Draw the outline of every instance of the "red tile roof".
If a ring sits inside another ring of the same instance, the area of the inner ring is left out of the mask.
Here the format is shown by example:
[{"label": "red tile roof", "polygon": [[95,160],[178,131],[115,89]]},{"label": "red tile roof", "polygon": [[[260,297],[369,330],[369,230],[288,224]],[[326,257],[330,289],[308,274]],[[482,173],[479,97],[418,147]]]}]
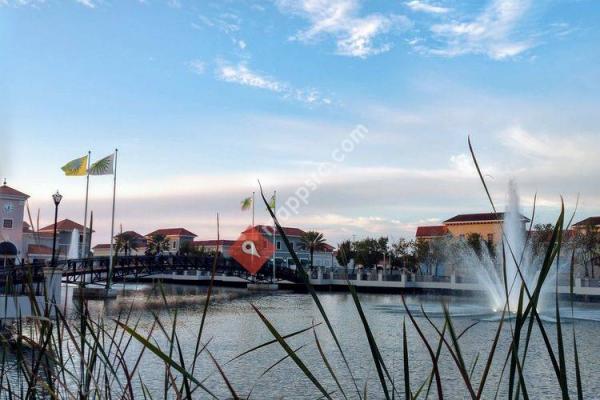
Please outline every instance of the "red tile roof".
[{"label": "red tile roof", "polygon": [[334,247],[326,243],[325,242],[322,246],[322,250],[320,251],[328,252],[332,252],[336,249]]},{"label": "red tile roof", "polygon": [[[303,235],[306,232],[298,228],[290,227],[282,227],[284,232],[287,236],[292,236],[299,237]],[[266,234],[271,235],[272,235],[273,231],[273,226],[262,225],[258,225],[254,228]],[[251,229],[253,228],[249,227],[242,233],[246,233]]]},{"label": "red tile roof", "polygon": [[[499,213],[486,213],[464,214],[460,214],[453,217],[443,222],[446,224],[451,223],[483,222],[492,221],[503,221],[505,213],[501,212]],[[521,214],[521,219],[526,222],[531,221],[526,217]]]},{"label": "red tile roof", "polygon": [[446,235],[448,232],[448,227],[441,225],[439,226],[420,226],[417,228],[416,235],[417,238],[428,237],[440,237]]},{"label": "red tile roof", "polygon": [[28,252],[27,250],[28,255],[52,255],[52,250],[50,247],[42,245],[31,244],[29,245],[28,246]]},{"label": "red tile roof", "polygon": [[[65,219],[58,222],[57,225],[57,231],[62,232],[60,231],[65,231],[69,232],[76,229],[81,232],[83,231],[84,227],[80,224],[73,221],[69,219]],[[52,224],[40,229],[40,232],[53,232],[54,228],[54,224]]]},{"label": "red tile roof", "polygon": [[[126,231],[121,233],[124,235],[130,236],[135,240],[146,240],[146,237],[134,231]],[[115,236],[115,237],[119,235],[119,234]]]},{"label": "red tile roof", "polygon": [[96,249],[108,249],[110,248],[110,244],[98,244],[93,247],[94,251]]},{"label": "red tile roof", "polygon": [[219,240],[221,241],[213,240],[202,240],[198,241],[194,241],[193,243],[194,247],[211,246],[216,246],[218,241],[220,245],[225,246],[230,246],[234,244],[236,242],[233,240]]},{"label": "red tile roof", "polygon": [[600,216],[596,216],[594,217],[590,217],[583,220],[572,225],[575,227],[584,227],[590,225],[594,226],[599,225],[600,225]]},{"label": "red tile roof", "polygon": [[16,197],[20,197],[24,199],[26,199],[30,197],[30,196],[26,194],[16,190],[6,185],[6,182],[4,185],[0,186],[0,195],[11,196]]},{"label": "red tile roof", "polygon": [[159,234],[167,236],[180,236],[193,237],[197,237],[197,235],[184,228],[168,228],[164,229],[159,229],[150,233],[146,235],[146,237],[150,237],[154,235]]}]

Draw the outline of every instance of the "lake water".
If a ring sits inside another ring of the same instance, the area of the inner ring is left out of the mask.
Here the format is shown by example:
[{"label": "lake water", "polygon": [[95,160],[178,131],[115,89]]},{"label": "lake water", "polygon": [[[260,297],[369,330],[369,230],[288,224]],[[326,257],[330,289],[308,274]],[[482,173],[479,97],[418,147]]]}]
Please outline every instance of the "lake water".
[{"label": "lake water", "polygon": [[[257,306],[283,335],[323,321],[310,295],[287,292],[250,294],[246,289],[215,288],[215,296],[218,300],[210,304],[203,339],[210,342],[208,348],[221,365],[238,394],[245,397],[252,389],[252,399],[316,399],[321,395],[290,358],[285,359],[263,376],[264,371],[286,355],[278,344],[273,344],[227,364],[228,360],[249,349],[273,338],[250,304]],[[164,291],[171,310],[165,311],[160,295],[149,285],[121,285],[118,300],[88,302],[92,314],[101,314],[110,320],[132,309],[131,326],[139,319],[138,330],[144,334],[152,325],[156,313],[168,327],[176,309],[178,324],[177,334],[186,355],[191,357],[200,323],[206,288],[167,284]],[[415,391],[429,375],[431,368],[430,356],[404,310],[400,295],[360,294],[362,305],[388,368],[403,393],[402,323],[406,319],[410,361],[411,387]],[[480,376],[498,325],[484,296],[472,298],[412,295],[405,298],[409,306],[417,315],[422,305],[437,326],[442,328],[441,302],[448,302],[458,332],[478,321],[459,341],[468,368],[479,357],[474,369],[475,381]],[[350,295],[343,293],[318,293],[340,340],[360,391],[366,386],[371,398],[384,398],[362,324]],[[576,329],[586,398],[600,398],[600,381],[597,377],[600,370],[600,304],[577,303],[575,314],[576,320],[563,324],[563,334],[566,347],[569,385],[575,387],[572,347],[572,327]],[[526,363],[525,374],[530,398],[559,398],[559,391],[549,357],[538,332],[535,330]],[[337,389],[319,354],[313,333],[309,331],[288,340],[292,348],[304,346],[297,354],[329,391]],[[325,324],[315,328],[323,348],[349,398],[358,398],[353,384]],[[440,371],[445,398],[467,398],[468,394],[448,350],[441,353]],[[151,353],[145,353],[139,372],[144,382],[157,397],[162,397],[165,371],[163,362]],[[195,375],[199,379],[209,378],[204,383],[221,398],[230,398],[226,385],[208,356],[203,355]],[[511,324],[505,323],[484,398],[494,397],[509,342]],[[438,337],[424,317],[418,315],[417,322],[435,347]],[[556,349],[556,324],[549,322],[545,325],[553,345]],[[128,354],[136,354],[141,346],[133,341]],[[500,384],[500,397],[506,397],[507,382]],[[156,334],[157,343],[164,345],[164,336]],[[562,314],[570,316],[570,308],[562,307]],[[333,398],[344,398],[337,390]],[[435,398],[435,383],[430,397]],[[198,398],[206,398],[206,394],[198,393]]]}]

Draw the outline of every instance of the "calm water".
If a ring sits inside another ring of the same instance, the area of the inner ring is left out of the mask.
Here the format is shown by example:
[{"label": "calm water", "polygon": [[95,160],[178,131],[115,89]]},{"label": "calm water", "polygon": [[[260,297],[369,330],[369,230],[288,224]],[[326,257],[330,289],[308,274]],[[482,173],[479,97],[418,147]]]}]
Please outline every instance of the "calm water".
[{"label": "calm water", "polygon": [[[309,295],[289,293],[265,294],[250,294],[245,290],[217,288],[216,296],[219,300],[210,305],[203,338],[211,340],[208,347],[221,365],[244,351],[271,339],[271,335],[249,304],[256,304],[282,334],[294,332],[321,320],[319,312]],[[366,295],[360,295],[365,312],[385,360],[399,387],[403,387],[402,346],[402,324],[406,317],[407,323],[412,389],[416,389],[430,373],[431,363],[426,350],[404,311],[399,295]],[[238,393],[246,396],[253,387],[252,398],[314,399],[320,397],[319,393],[291,360],[286,359],[262,377],[263,372],[286,354],[275,344],[225,365],[224,370]],[[441,328],[441,301],[449,302],[458,332],[479,320],[459,341],[469,368],[479,354],[480,359],[475,368],[474,377],[480,376],[497,327],[486,298],[465,298],[430,296],[411,296],[406,298],[410,308],[418,312],[422,304],[428,314],[434,315],[433,321]],[[319,293],[320,298],[339,337],[361,392],[366,383],[371,398],[382,398],[375,369],[364,331],[351,297],[342,293]],[[580,319],[563,325],[565,345],[568,349],[567,362],[573,372],[571,328],[576,327],[586,398],[600,398],[600,382],[597,378],[600,370],[600,304],[577,304],[575,317]],[[123,286],[117,301],[89,301],[91,312],[114,318],[133,307],[133,320],[140,319],[138,330],[146,333],[153,321],[153,312],[157,312],[167,325],[172,315],[165,311],[158,296],[149,285]],[[166,285],[168,303],[178,310],[178,335],[183,347],[192,353],[203,307],[204,288],[174,285]],[[535,332],[527,360],[525,372],[530,398],[558,398],[558,389],[551,364],[540,336]],[[304,345],[298,354],[329,391],[336,388],[319,355],[311,331],[289,340],[292,349]],[[448,352],[442,351],[441,366],[444,395],[448,398],[466,398],[468,394]],[[322,324],[316,331],[327,355],[350,398],[356,397],[351,381],[326,327]],[[164,382],[164,366],[154,355],[145,354],[140,373],[150,390],[161,396]],[[195,376],[208,379],[205,384],[222,398],[229,398],[229,393],[221,377],[208,357],[203,357]],[[504,359],[499,355],[493,366],[485,398],[493,397]],[[505,355],[509,341],[510,327],[506,323],[497,354]],[[416,319],[435,346],[437,335],[422,316]],[[555,344],[556,325],[548,322],[547,331]],[[574,373],[569,374],[569,384],[574,387]],[[130,351],[136,353],[140,346],[135,343]],[[500,387],[500,392],[505,398],[504,382]],[[563,308],[563,316],[571,311]],[[158,344],[165,340],[157,336]],[[333,397],[342,398],[337,392]]]}]

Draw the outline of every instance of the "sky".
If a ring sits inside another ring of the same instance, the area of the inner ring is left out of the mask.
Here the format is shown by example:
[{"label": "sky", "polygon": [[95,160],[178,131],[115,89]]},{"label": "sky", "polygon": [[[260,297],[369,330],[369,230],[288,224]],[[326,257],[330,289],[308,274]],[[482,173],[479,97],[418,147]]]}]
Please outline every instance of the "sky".
[{"label": "sky", "polygon": [[[251,221],[251,212],[240,210],[240,202],[262,186],[268,198],[276,189],[279,213],[284,225],[320,230],[333,245],[344,239],[384,235],[393,239],[414,237],[416,226],[438,224],[456,214],[492,210],[469,154],[469,137],[498,210],[504,209],[510,179],[518,184],[524,214],[530,214],[536,196],[536,223],[556,221],[562,200],[571,214],[577,205],[576,220],[600,213],[600,24],[600,2],[594,0],[376,1],[350,0],[201,1],[177,0],[0,0],[0,174],[11,186],[32,195],[29,201],[33,215],[40,208],[42,225],[53,222],[51,194],[58,189],[64,196],[59,216],[82,222],[85,178],[63,176],[60,166],[91,151],[93,161],[118,149],[116,226],[144,234],[161,227],[186,227],[204,240],[216,237],[216,213],[220,215],[221,238],[234,239]],[[113,177],[101,176],[90,179],[90,207],[94,212],[95,244],[109,241]],[[264,206],[256,197],[256,223],[270,223]]]}]

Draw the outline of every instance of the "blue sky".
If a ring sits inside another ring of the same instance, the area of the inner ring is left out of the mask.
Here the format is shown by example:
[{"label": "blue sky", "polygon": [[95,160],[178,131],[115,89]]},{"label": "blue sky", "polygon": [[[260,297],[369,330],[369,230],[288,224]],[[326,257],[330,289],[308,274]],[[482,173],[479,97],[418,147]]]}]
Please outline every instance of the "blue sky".
[{"label": "blue sky", "polygon": [[[238,209],[240,200],[254,190],[259,177],[268,191],[276,190],[283,205],[326,163],[334,168],[311,187],[309,198],[284,223],[324,231],[333,243],[347,237],[385,234],[395,238],[413,235],[416,225],[437,223],[458,213],[490,210],[468,154],[467,135],[471,137],[497,202],[502,208],[509,179],[518,181],[525,211],[530,211],[534,193],[538,194],[540,223],[555,219],[562,194],[571,210],[580,193],[579,217],[600,213],[599,107],[600,71],[599,31],[600,3],[591,0],[381,1],[342,0],[252,1],[122,0],[0,0],[0,174],[7,176],[11,185],[32,194],[31,207],[42,210],[42,221],[51,222],[50,194],[58,188],[66,195],[61,215],[82,221],[83,179],[63,177],[59,166],[91,150],[95,159],[106,155],[116,147],[120,149],[117,223],[145,234],[157,227],[185,226],[205,238],[214,237],[214,214],[220,211],[223,235],[233,238],[251,219]],[[108,238],[111,177],[98,177],[92,180],[91,201],[100,242]],[[339,163],[331,158],[358,125],[366,127],[366,134]],[[258,221],[267,220],[262,208],[258,209]]]}]

